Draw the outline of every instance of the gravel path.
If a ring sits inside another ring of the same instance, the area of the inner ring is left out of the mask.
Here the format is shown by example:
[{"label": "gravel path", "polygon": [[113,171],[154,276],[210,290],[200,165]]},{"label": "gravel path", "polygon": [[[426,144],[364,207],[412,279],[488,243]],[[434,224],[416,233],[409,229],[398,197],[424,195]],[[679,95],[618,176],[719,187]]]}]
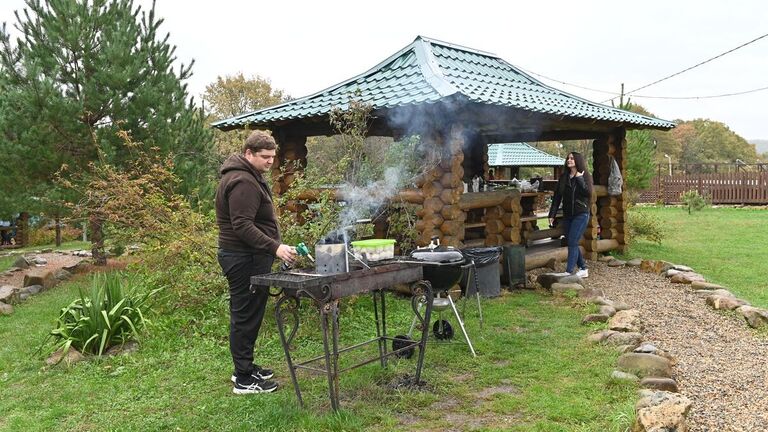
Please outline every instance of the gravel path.
[{"label": "gravel path", "polygon": [[708,431],[768,431],[768,338],[752,330],[741,317],[732,312],[715,311],[705,304],[704,298],[694,294],[689,285],[672,284],[663,276],[642,272],[636,268],[612,268],[602,263],[590,262],[589,287],[604,289],[607,298],[621,301],[640,311],[646,341],[668,351],[675,357],[674,376],[682,394],[691,399],[693,403],[688,419],[689,430],[693,432]]},{"label": "gravel path", "polygon": [[[66,266],[70,266],[76,264],[84,258],[71,255],[67,255],[57,252],[52,252],[50,253],[43,253],[35,254],[35,256],[43,258],[47,260],[47,264],[40,267],[30,267],[30,269],[38,268],[53,271],[60,269]],[[9,276],[0,276],[0,285],[12,285],[17,287],[21,287],[23,282],[24,276],[29,270],[15,272]]]}]

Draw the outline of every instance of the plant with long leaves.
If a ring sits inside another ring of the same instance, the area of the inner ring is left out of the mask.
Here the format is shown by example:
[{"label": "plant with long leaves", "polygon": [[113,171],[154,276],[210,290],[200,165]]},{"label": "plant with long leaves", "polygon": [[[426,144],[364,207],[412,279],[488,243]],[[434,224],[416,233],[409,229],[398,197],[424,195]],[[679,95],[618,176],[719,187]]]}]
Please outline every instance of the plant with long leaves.
[{"label": "plant with long leaves", "polygon": [[112,346],[121,345],[130,340],[138,339],[140,332],[148,322],[145,316],[146,309],[150,306],[148,302],[161,288],[142,292],[133,280],[119,273],[100,273],[94,274],[89,295],[81,289],[80,297],[61,310],[56,326],[50,333],[56,340],[56,349],[62,349],[62,359],[72,347],[83,353],[88,353],[100,356]]}]

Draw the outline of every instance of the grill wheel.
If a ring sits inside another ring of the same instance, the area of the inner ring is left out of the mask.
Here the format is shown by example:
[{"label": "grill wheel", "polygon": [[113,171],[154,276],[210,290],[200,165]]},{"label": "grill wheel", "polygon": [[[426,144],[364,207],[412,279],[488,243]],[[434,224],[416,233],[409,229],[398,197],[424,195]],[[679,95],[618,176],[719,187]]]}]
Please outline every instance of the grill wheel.
[{"label": "grill wheel", "polygon": [[[454,335],[453,329],[449,322],[445,320],[436,320],[433,325],[433,334],[437,339],[442,340],[452,339]],[[441,328],[441,321],[442,323],[442,331]]]}]

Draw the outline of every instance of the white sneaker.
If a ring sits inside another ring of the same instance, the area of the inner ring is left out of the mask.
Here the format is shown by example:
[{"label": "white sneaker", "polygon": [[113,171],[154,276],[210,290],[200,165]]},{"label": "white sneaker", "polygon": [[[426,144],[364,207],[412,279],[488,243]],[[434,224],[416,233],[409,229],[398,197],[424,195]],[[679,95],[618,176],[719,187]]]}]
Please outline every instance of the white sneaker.
[{"label": "white sneaker", "polygon": [[588,278],[589,274],[588,271],[588,269],[580,269],[574,274],[577,276],[581,278]]}]

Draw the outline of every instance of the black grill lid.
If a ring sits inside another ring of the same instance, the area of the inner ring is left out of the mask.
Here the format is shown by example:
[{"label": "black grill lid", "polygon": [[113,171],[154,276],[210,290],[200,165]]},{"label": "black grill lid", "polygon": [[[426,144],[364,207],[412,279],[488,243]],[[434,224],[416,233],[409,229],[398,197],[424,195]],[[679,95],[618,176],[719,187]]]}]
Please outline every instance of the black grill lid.
[{"label": "black grill lid", "polygon": [[434,249],[424,248],[414,250],[410,255],[412,259],[425,262],[444,263],[459,263],[464,261],[464,257],[460,251],[455,249],[448,249],[439,247]]}]

